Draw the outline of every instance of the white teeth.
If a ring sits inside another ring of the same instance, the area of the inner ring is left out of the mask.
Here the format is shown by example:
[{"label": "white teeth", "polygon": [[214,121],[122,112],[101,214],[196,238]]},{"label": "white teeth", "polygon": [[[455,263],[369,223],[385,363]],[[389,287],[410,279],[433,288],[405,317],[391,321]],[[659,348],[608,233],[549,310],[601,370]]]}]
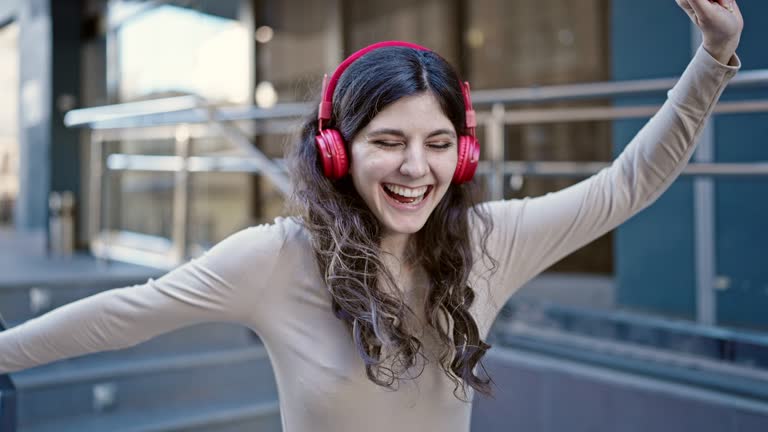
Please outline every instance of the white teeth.
[{"label": "white teeth", "polygon": [[390,184],[383,184],[387,189],[396,194],[406,197],[419,197],[425,194],[429,186],[424,186],[417,188],[406,188],[401,186]]},{"label": "white teeth", "polygon": [[424,195],[421,195],[412,202],[408,204],[413,205],[414,205],[418,203],[424,199]]}]

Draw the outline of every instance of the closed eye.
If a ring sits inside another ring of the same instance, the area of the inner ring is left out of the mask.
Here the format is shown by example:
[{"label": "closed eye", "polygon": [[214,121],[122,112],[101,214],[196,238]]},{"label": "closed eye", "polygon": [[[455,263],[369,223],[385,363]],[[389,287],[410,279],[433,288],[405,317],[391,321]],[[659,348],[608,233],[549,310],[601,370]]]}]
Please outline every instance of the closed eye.
[{"label": "closed eye", "polygon": [[[405,145],[404,141],[380,140],[373,140],[369,143],[382,147],[386,147],[390,148]],[[453,141],[447,141],[443,142],[437,142],[427,143],[426,145],[432,149],[441,150],[446,149],[450,147],[454,144]]]},{"label": "closed eye", "polygon": [[371,141],[371,143],[384,147],[395,147],[404,143],[400,141],[392,141],[378,140],[374,140],[376,141]]},{"label": "closed eye", "polygon": [[448,142],[436,143],[431,143],[427,145],[430,147],[436,149],[446,149],[452,146],[454,142],[449,141]]}]

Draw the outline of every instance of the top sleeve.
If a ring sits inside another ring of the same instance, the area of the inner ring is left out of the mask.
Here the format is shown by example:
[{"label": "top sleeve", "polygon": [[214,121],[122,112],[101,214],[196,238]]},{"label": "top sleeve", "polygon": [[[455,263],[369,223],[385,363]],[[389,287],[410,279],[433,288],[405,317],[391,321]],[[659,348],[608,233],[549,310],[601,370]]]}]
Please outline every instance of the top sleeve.
[{"label": "top sleeve", "polygon": [[735,54],[727,66],[720,63],[700,47],[676,84],[668,93],[666,101],[660,109],[644,126],[611,165],[591,177],[565,189],[539,197],[485,203],[495,226],[488,244],[489,251],[498,261],[498,272],[493,285],[494,297],[503,304],[524,283],[567,255],[614,228],[655,201],[671,184],[684,168],[694,151],[696,139],[728,81],[740,67],[740,61]]},{"label": "top sleeve", "polygon": [[279,256],[283,240],[281,223],[248,228],[234,234],[222,241],[201,257],[190,261],[156,280],[150,279],[144,284],[108,290],[63,306],[6,331],[0,334],[0,373],[11,372],[62,359],[95,352],[129,347],[161,334],[186,326],[209,321],[237,322],[252,325],[260,314],[267,313],[270,278]]}]

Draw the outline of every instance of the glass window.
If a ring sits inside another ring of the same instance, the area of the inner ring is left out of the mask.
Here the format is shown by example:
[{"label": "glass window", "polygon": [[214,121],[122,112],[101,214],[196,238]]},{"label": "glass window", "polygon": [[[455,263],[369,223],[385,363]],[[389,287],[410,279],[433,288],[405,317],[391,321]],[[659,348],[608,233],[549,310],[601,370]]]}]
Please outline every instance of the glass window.
[{"label": "glass window", "polygon": [[[167,4],[143,9],[124,19],[116,30],[119,85],[119,101],[125,101],[193,93],[215,102],[246,103],[250,101],[251,78],[253,71],[249,30],[236,17],[238,0],[225,1],[218,11],[225,16],[208,13],[203,5],[198,9]],[[112,16],[119,16],[137,7],[135,3],[115,3]]]}]

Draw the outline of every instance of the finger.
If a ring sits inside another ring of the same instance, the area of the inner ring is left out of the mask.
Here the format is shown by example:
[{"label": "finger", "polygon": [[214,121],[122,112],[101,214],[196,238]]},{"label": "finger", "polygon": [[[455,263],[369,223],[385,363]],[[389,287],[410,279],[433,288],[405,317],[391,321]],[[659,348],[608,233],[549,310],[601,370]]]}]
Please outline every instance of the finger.
[{"label": "finger", "polygon": [[732,13],[735,13],[736,6],[735,4],[735,0],[718,0],[718,4],[724,9]]},{"label": "finger", "polygon": [[676,2],[680,8],[681,8],[688,13],[693,13],[693,10],[689,3],[689,0],[676,0]]},{"label": "finger", "polygon": [[697,22],[695,14],[688,2],[688,0],[676,0],[677,3],[680,8],[688,15],[691,20],[695,23]]},{"label": "finger", "polygon": [[734,12],[740,15],[741,14],[740,9],[738,4],[735,0],[731,0],[731,7]]},{"label": "finger", "polygon": [[709,0],[688,0],[688,3],[692,9],[694,13],[700,17],[706,16],[707,9],[705,8],[710,7]]}]

